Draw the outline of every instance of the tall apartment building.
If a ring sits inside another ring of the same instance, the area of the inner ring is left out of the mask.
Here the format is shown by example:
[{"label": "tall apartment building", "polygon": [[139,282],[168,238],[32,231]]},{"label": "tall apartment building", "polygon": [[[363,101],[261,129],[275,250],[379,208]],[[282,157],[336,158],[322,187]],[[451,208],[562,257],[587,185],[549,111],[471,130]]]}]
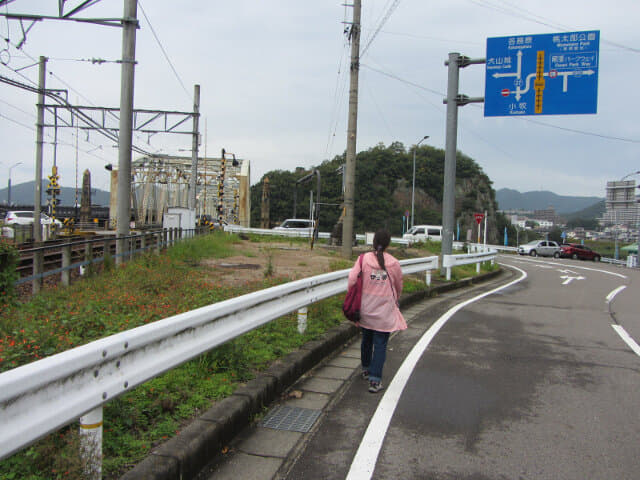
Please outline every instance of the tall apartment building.
[{"label": "tall apartment building", "polygon": [[639,205],[636,198],[636,184],[635,180],[629,180],[625,181],[611,181],[607,182],[606,193],[606,211],[603,216],[602,221],[602,225],[625,225],[631,227],[636,227],[639,219]]}]

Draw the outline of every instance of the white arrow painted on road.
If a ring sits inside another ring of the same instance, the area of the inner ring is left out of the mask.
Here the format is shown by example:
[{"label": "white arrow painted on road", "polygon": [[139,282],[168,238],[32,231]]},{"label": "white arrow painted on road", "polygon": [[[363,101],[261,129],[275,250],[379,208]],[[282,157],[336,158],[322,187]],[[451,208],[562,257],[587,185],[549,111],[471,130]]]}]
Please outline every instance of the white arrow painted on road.
[{"label": "white arrow painted on road", "polygon": [[559,272],[567,274],[572,274],[577,275],[577,272],[571,271],[573,270],[563,269],[558,269]]},{"label": "white arrow painted on road", "polygon": [[560,277],[561,279],[565,279],[565,281],[561,284],[563,285],[567,285],[573,281],[574,280],[584,280],[585,278],[586,277],[579,276],[575,277],[567,275],[565,275]]}]

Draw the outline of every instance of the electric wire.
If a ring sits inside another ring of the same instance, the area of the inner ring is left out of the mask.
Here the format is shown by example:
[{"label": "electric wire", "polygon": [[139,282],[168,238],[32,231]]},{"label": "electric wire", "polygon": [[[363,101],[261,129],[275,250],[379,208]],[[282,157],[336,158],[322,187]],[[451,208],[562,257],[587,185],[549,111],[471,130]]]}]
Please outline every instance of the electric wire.
[{"label": "electric wire", "polygon": [[138,0],[138,4],[149,27],[164,56],[168,63],[175,76],[182,87],[183,90],[189,99],[192,100],[192,98],[173,64],[170,59],[167,53],[153,27],[144,9],[140,0]]},{"label": "electric wire", "polygon": [[[497,5],[487,0],[466,0],[469,2],[478,6],[499,12],[500,13],[522,19],[548,27],[556,30],[569,31],[576,30],[569,26],[553,22],[553,21],[520,7],[514,8],[510,5],[504,6]],[[640,53],[640,49],[621,44],[607,39],[601,39],[602,43],[606,44],[635,53]]]},{"label": "electric wire", "polygon": [[384,25],[388,20],[395,10],[399,4],[401,0],[394,0],[392,4],[391,4],[382,18],[379,22],[378,25],[360,53],[360,58],[363,58],[369,48]]}]

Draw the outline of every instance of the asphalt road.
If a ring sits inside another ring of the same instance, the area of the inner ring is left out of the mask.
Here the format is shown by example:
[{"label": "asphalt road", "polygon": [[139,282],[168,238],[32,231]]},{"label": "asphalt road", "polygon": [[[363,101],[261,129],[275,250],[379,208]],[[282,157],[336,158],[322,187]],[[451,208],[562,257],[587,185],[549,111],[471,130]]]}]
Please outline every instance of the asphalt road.
[{"label": "asphalt road", "polygon": [[499,260],[512,271],[507,287],[497,291],[496,285],[476,287],[461,295],[442,296],[414,319],[409,329],[392,337],[383,376],[386,389],[376,395],[368,393],[366,381],[354,380],[323,419],[282,478],[295,479],[475,479],[640,479],[640,351],[634,342],[640,342],[639,294],[640,272],[591,262],[504,256]]}]

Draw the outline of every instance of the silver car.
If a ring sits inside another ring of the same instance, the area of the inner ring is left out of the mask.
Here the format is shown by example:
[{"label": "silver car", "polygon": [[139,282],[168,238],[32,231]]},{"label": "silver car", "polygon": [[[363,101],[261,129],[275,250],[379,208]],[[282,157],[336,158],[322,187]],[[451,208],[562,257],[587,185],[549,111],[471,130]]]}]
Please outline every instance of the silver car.
[{"label": "silver car", "polygon": [[547,256],[557,258],[559,258],[561,250],[559,244],[554,241],[536,240],[518,247],[518,254],[523,255],[529,255],[534,257],[539,256]]}]

